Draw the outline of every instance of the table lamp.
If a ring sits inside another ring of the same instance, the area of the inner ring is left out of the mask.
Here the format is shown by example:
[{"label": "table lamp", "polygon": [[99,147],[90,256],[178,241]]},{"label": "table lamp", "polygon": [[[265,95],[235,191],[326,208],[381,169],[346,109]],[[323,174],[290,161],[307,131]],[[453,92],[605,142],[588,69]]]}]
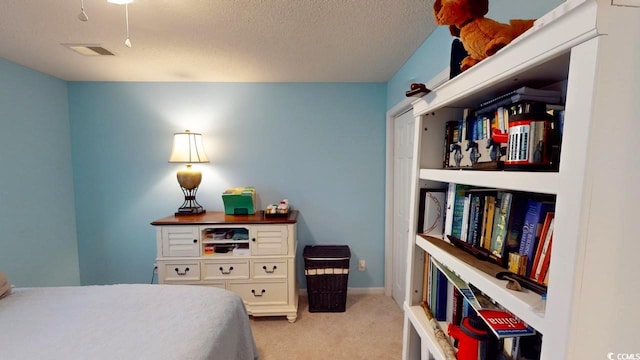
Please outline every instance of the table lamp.
[{"label": "table lamp", "polygon": [[177,173],[177,180],[181,187],[185,197],[184,202],[175,214],[178,215],[188,215],[205,213],[206,211],[196,200],[196,192],[201,182],[202,176],[201,172],[192,168],[192,163],[208,163],[209,161],[204,150],[201,133],[193,133],[188,130],[182,133],[174,133],[173,146],[171,155],[169,161],[171,163],[186,163],[186,168],[180,169]]}]

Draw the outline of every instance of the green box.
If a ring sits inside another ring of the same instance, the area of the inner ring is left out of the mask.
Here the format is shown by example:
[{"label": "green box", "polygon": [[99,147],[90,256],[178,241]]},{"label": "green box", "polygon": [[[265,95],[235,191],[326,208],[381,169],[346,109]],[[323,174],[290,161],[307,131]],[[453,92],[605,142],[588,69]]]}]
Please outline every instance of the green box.
[{"label": "green box", "polygon": [[255,188],[251,187],[240,187],[236,188],[231,188],[226,190],[222,195],[223,202],[226,215],[242,215],[255,214]]}]

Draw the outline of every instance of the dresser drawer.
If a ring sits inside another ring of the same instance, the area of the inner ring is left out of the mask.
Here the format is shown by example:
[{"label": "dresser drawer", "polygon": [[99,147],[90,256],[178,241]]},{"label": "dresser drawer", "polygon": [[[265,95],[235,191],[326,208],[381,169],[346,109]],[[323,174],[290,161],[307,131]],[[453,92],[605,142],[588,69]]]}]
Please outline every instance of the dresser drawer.
[{"label": "dresser drawer", "polygon": [[164,226],[161,231],[162,243],[162,255],[166,257],[196,257],[200,256],[199,233],[199,228],[196,226]]},{"label": "dresser drawer", "polygon": [[228,290],[232,291],[240,295],[248,305],[254,305],[258,304],[263,305],[276,305],[287,304],[287,281],[283,282],[267,282],[245,283],[238,283],[232,282],[228,284]]},{"label": "dresser drawer", "polygon": [[199,281],[200,279],[200,263],[196,261],[191,262],[163,262],[159,263],[160,277],[164,282],[181,283]]},{"label": "dresser drawer", "polygon": [[222,261],[203,261],[203,274],[202,279],[206,281],[211,280],[247,279],[249,279],[249,260],[224,260]]},{"label": "dresser drawer", "polygon": [[280,259],[268,259],[264,260],[251,260],[252,274],[252,278],[257,279],[286,279],[288,274],[287,261]]}]

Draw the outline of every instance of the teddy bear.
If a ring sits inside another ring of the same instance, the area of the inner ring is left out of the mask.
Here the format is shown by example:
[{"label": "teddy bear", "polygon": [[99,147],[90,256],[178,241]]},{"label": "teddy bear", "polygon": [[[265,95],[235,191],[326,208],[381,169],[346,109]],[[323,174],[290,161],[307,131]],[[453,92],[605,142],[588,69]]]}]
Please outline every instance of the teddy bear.
[{"label": "teddy bear", "polygon": [[488,0],[436,0],[433,7],[435,19],[438,25],[448,25],[452,35],[460,38],[468,55],[462,60],[460,70],[465,71],[485,58],[494,54],[532,26],[535,20],[510,20],[509,24],[500,23],[484,16],[488,11]]}]

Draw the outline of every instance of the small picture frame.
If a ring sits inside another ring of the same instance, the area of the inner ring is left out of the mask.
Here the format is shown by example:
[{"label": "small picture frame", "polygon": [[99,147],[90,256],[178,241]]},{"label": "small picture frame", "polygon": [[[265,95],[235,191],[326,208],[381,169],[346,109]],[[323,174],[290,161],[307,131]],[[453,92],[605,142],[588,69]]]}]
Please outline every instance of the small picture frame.
[{"label": "small picture frame", "polygon": [[420,190],[419,207],[417,228],[417,232],[423,234],[435,236],[443,236],[445,213],[446,189],[434,189],[422,188]]}]

